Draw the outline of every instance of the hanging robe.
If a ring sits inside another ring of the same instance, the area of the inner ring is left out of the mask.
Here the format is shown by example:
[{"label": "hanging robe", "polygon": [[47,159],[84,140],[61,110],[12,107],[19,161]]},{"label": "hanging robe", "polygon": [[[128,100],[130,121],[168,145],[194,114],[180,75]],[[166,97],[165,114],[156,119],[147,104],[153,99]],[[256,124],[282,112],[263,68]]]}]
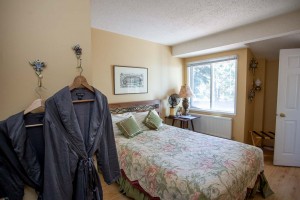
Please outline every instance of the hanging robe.
[{"label": "hanging robe", "polygon": [[[24,116],[23,112],[19,113],[14,115],[5,120],[0,122],[0,198],[8,197],[11,200],[22,200],[24,193],[24,186],[25,184],[33,188],[41,195],[42,187],[42,175],[44,152],[43,126],[31,128],[26,128],[25,125],[32,124],[43,123],[44,114],[40,113],[34,114],[30,113]],[[41,196],[37,197],[41,199]]]},{"label": "hanging robe", "polygon": [[[95,94],[85,89],[75,89],[70,92],[69,87],[65,87],[46,101],[44,132],[45,142],[44,194],[43,198],[46,200],[83,200],[102,199],[102,190],[99,177],[93,162],[93,155],[96,154],[98,167],[102,174],[106,183],[110,184],[118,179],[120,175],[120,171],[112,125],[111,117],[106,96],[99,91],[95,89]],[[76,103],[72,104],[72,100],[83,99],[81,100],[92,98],[96,100],[94,102]]]}]

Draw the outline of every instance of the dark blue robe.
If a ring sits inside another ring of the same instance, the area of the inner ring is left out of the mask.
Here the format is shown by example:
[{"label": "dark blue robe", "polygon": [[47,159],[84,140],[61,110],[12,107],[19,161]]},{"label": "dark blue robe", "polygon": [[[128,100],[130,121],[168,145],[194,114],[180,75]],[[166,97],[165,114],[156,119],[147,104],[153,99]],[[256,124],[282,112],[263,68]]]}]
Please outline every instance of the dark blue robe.
[{"label": "dark blue robe", "polygon": [[42,113],[34,114],[30,113],[24,116],[23,111],[12,116],[5,120],[0,122],[0,198],[8,197],[11,200],[22,200],[24,193],[24,185],[32,186],[40,195],[42,190],[42,182],[44,155],[44,150],[43,127],[41,126],[26,128],[25,125],[35,124],[39,124],[43,123],[44,114]]},{"label": "dark blue robe", "polygon": [[[44,127],[45,147],[44,189],[44,199],[47,200],[82,200],[103,199],[102,194],[102,190],[99,177],[93,162],[93,156],[95,153],[97,158],[98,170],[102,173],[106,183],[111,184],[119,178],[120,172],[112,125],[111,117],[106,96],[99,91],[95,89],[95,94],[85,89],[76,89],[70,92],[69,87],[65,87],[47,100],[46,103]],[[92,102],[76,103],[71,102],[79,99],[96,99]]]}]

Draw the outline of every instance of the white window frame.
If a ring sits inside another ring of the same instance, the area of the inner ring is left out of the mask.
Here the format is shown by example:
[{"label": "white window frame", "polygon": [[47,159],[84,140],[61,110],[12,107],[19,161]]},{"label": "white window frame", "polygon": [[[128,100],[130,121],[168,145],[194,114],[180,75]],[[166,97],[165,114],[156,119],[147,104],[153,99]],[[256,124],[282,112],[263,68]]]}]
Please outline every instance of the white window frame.
[{"label": "white window frame", "polygon": [[[238,89],[237,85],[238,71],[238,56],[236,55],[231,55],[233,56],[229,56],[216,58],[204,60],[201,60],[187,63],[187,67],[186,71],[187,75],[187,82],[189,86],[190,84],[190,67],[201,64],[217,62],[236,59],[236,64],[235,69],[236,67],[235,85],[234,105],[234,111],[232,112],[221,111],[208,109],[204,109],[192,107],[189,108],[190,111],[199,111],[209,113],[217,114],[236,115],[237,101],[237,93]],[[211,97],[210,100],[211,101],[212,101]]]}]

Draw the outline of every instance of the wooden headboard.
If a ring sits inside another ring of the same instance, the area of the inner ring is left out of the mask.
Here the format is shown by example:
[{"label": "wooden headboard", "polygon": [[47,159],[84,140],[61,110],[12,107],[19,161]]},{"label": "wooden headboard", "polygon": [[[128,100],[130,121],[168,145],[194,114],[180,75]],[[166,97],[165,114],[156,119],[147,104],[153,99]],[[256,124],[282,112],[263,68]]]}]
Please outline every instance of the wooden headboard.
[{"label": "wooden headboard", "polygon": [[146,101],[137,101],[131,102],[115,103],[109,104],[109,108],[111,113],[114,114],[118,114],[128,112],[137,112],[148,111],[154,109],[159,113],[160,113],[160,100],[150,100]]}]

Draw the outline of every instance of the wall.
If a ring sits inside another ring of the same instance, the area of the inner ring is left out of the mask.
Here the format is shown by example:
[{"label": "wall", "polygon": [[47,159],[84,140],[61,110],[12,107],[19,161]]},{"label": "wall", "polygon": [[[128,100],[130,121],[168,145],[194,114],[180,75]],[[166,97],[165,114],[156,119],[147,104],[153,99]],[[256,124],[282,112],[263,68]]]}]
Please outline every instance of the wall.
[{"label": "wall", "polygon": [[250,143],[251,135],[250,137],[249,131],[252,130],[253,130],[254,120],[255,99],[256,98],[256,96],[252,102],[248,99],[249,92],[253,86],[253,82],[254,76],[251,70],[249,70],[249,65],[253,56],[252,52],[249,50],[247,50],[247,64],[246,68],[248,69],[246,75],[246,83],[247,81],[246,88],[246,93],[245,110],[245,111],[244,132],[244,140],[242,140],[246,143]]},{"label": "wall", "polygon": [[[183,76],[182,59],[172,57],[170,47],[139,39],[113,33],[96,29],[92,29],[92,57],[93,85],[101,91],[107,96],[110,103],[134,101],[157,99],[163,100],[164,107],[162,115],[169,112],[167,101],[168,96],[173,93],[178,93],[183,81]],[[141,67],[148,67],[148,93],[142,94],[114,95],[113,74],[113,65]]]},{"label": "wall", "polygon": [[39,91],[43,98],[47,98],[63,87],[73,82],[74,77],[78,74],[76,57],[71,47],[79,43],[83,49],[82,61],[84,69],[84,74],[88,80],[91,80],[91,68],[90,64],[91,50],[90,9],[90,5],[89,1],[73,0],[60,1],[60,0],[47,1],[29,0],[25,1],[9,0],[2,0],[0,4],[0,42],[1,46],[0,51],[0,90],[2,94],[0,108],[0,121],[11,115],[23,110],[39,97],[35,90],[37,86],[37,77],[33,69],[28,62],[37,59],[47,62],[47,66],[43,72],[43,88]]},{"label": "wall", "polygon": [[275,132],[276,122],[276,115],[277,99],[278,79],[279,62],[280,61],[277,60],[273,61],[267,61],[266,64],[266,70],[265,85],[262,85],[266,87],[265,94],[264,117],[263,130],[267,131],[271,131]]},{"label": "wall", "polygon": [[256,71],[255,69],[254,81],[258,78],[262,81],[261,90],[256,92],[254,100],[254,119],[253,130],[260,131],[264,130],[263,129],[264,117],[264,109],[265,103],[264,105],[266,88],[265,83],[266,83],[265,78],[265,70],[266,60],[264,59],[257,59],[258,63],[258,67]]},{"label": "wall", "polygon": [[[228,115],[220,114],[220,116],[225,116],[233,118],[233,139],[244,143],[245,138],[244,138],[247,133],[245,128],[247,124],[247,129],[252,127],[253,121],[246,121],[246,112],[253,112],[253,109],[251,107],[247,107],[248,103],[247,95],[248,87],[250,88],[249,84],[250,84],[248,76],[249,76],[248,63],[249,63],[250,51],[247,49],[238,49],[240,50],[235,50],[208,55],[189,58],[184,59],[185,66],[190,62],[214,58],[227,56],[234,55],[238,55],[238,67],[237,74],[238,72],[237,85],[237,100],[236,115]],[[210,113],[198,112],[204,114],[208,114]],[[247,118],[251,119],[251,116]]]},{"label": "wall", "polygon": [[[90,10],[90,5],[89,1],[74,0],[59,1],[61,0],[44,1],[32,0],[23,1],[11,0],[2,0],[0,4],[0,62],[0,90],[2,95],[0,106],[0,121],[8,117],[27,108],[33,101],[39,97],[35,91],[37,84],[37,77],[33,69],[28,62],[37,59],[47,62],[47,65],[43,72],[43,88],[39,91],[43,98],[47,98],[63,87],[72,83],[75,76],[78,75],[77,67],[77,61],[72,49],[75,44],[79,43],[83,49],[83,60],[84,74],[88,80],[92,78],[90,65],[91,49]],[[25,190],[24,200],[36,199],[36,195],[35,191],[27,187]]]}]

